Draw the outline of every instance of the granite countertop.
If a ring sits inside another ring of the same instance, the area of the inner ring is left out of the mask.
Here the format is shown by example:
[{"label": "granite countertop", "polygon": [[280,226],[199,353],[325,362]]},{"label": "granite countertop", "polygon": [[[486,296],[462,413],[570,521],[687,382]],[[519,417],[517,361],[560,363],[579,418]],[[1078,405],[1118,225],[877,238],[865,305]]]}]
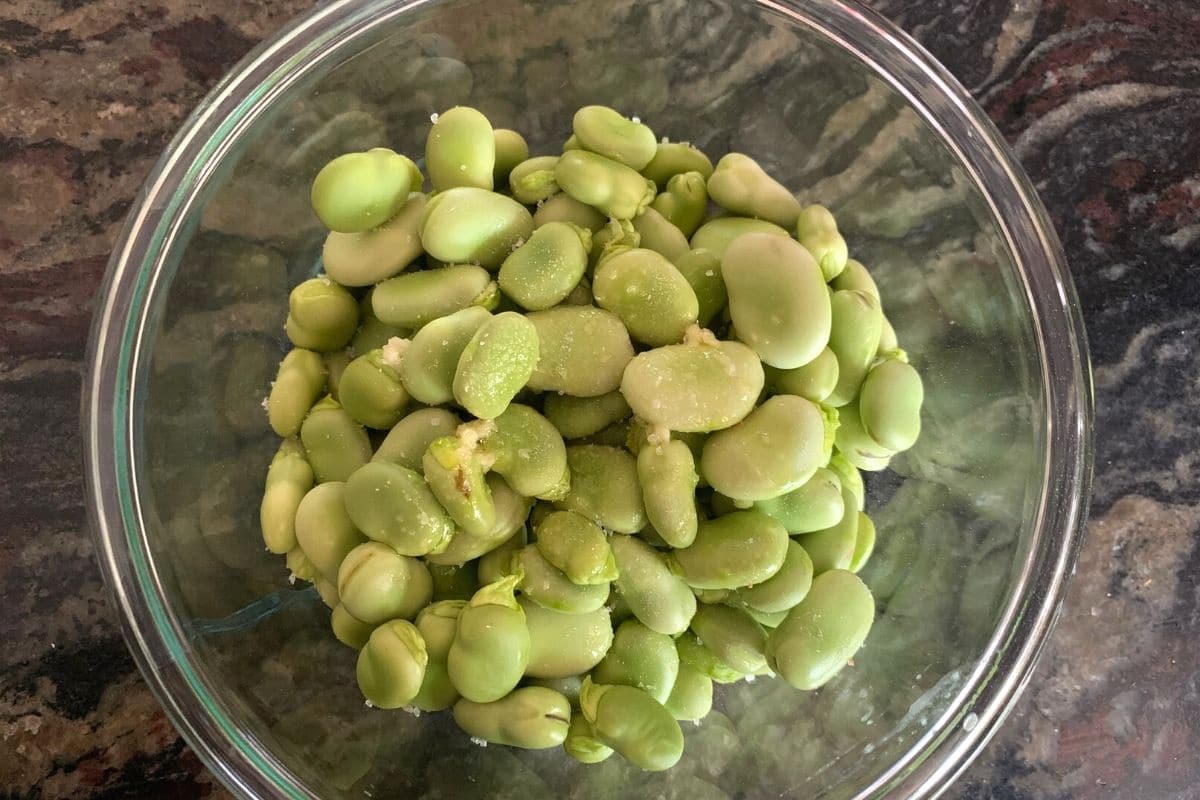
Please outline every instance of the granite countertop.
[{"label": "granite countertop", "polygon": [[[999,126],[1033,179],[1062,237],[1088,324],[1097,395],[1096,477],[1090,524],[1062,615],[1027,691],[994,741],[948,795],[965,798],[1200,798],[1200,482],[1200,58],[1200,6],[1186,0],[876,0],[876,6],[917,37],[960,78]],[[141,680],[120,633],[98,572],[84,506],[78,431],[79,391],[92,301],[118,230],[145,175],[185,115],[243,53],[309,4],[300,0],[31,0],[0,5],[0,462],[0,598],[0,798],[227,798],[176,733]]]}]

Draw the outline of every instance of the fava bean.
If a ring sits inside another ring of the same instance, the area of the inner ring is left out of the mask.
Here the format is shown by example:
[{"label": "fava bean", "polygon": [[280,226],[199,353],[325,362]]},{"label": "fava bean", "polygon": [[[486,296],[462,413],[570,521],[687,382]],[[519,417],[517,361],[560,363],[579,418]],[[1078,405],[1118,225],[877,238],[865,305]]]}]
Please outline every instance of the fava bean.
[{"label": "fava bean", "polygon": [[787,552],[788,533],[780,523],[761,512],[750,510],[736,512],[700,523],[695,541],[689,547],[676,550],[668,557],[672,570],[681,576],[690,586],[703,589],[734,589],[757,584],[770,578],[782,568]]},{"label": "fava bean", "polygon": [[530,238],[505,259],[498,274],[498,283],[504,293],[526,309],[539,310],[550,308],[563,301],[578,284],[586,272],[591,241],[590,230],[564,222],[553,222],[537,228]]},{"label": "fava bean", "polygon": [[[425,481],[438,501],[461,531],[471,537],[485,537],[495,528],[496,510],[490,489],[484,477],[484,470],[476,448],[477,443],[473,437],[446,436],[432,441],[423,458],[423,471]],[[502,536],[495,540],[497,544],[508,536]]]},{"label": "fava bean", "polygon": [[644,178],[634,169],[611,159],[583,150],[570,150],[563,154],[555,167],[554,178],[564,192],[577,200],[592,206],[611,217],[622,219],[631,219],[639,214],[650,204],[657,192],[654,183]]},{"label": "fava bean", "polygon": [[651,547],[635,537],[614,535],[609,542],[619,571],[615,586],[621,598],[637,619],[652,630],[675,637],[686,630],[696,610],[696,599],[685,582],[669,570],[663,557]]},{"label": "fava bean", "polygon": [[519,552],[515,563],[521,578],[519,588],[524,596],[547,609],[568,614],[585,614],[603,608],[609,593],[609,583],[602,583],[583,585],[574,583],[563,573],[551,565],[541,554],[536,545],[528,545]]},{"label": "fava bean", "polygon": [[273,431],[281,437],[293,436],[297,434],[305,417],[325,388],[327,373],[323,360],[317,352],[295,347],[283,358],[267,399],[268,419]]},{"label": "fava bean", "polygon": [[777,393],[796,395],[817,403],[823,403],[833,391],[837,384],[839,374],[837,356],[826,346],[813,360],[799,367],[783,370],[768,366],[764,367],[768,388]]},{"label": "fava bean", "polygon": [[420,472],[423,456],[431,442],[439,437],[452,434],[461,422],[457,415],[444,409],[434,408],[422,408],[411,412],[395,424],[376,450],[371,462],[391,462],[411,470]]},{"label": "fava bean", "polygon": [[671,177],[660,194],[655,197],[651,207],[686,237],[691,237],[702,224],[708,201],[705,177],[699,172],[692,171],[680,174]]},{"label": "fava bean", "polygon": [[920,376],[909,364],[893,359],[887,359],[872,367],[863,382],[858,403],[860,420],[865,434],[885,449],[895,452],[906,450],[916,442],[920,432],[920,411],[924,396],[924,391]]},{"label": "fava bean", "polygon": [[673,262],[690,249],[686,235],[674,224],[651,206],[633,220],[633,224],[640,237],[640,247],[657,252],[669,261]]},{"label": "fava bean", "polygon": [[756,585],[742,588],[737,591],[738,598],[751,610],[770,614],[788,611],[804,599],[810,589],[814,574],[813,561],[803,547],[792,539],[787,546],[787,554],[779,571],[770,578]]},{"label": "fava bean", "polygon": [[814,574],[819,575],[830,570],[844,570],[849,568],[853,557],[857,536],[860,513],[852,509],[853,495],[843,486],[842,495],[846,511],[838,523],[828,528],[800,536],[798,540],[810,557]]},{"label": "fava bean", "polygon": [[866,564],[873,552],[876,539],[876,529],[872,520],[864,513],[860,511],[854,549],[849,566],[849,570],[854,573],[858,573]]},{"label": "fava bean", "polygon": [[375,542],[369,542],[359,545],[349,552],[343,560],[338,571],[337,587],[342,606],[352,615],[365,623],[377,625],[396,618],[412,619],[432,598],[432,579],[424,563],[416,559],[398,554],[388,546]]},{"label": "fava bean", "polygon": [[518,242],[527,240],[533,229],[533,218],[525,207],[511,198],[476,187],[458,187],[438,193],[428,201],[421,225],[421,240],[426,252],[442,262],[454,264],[478,264],[490,270],[496,270]]},{"label": "fava bean", "polygon": [[497,188],[502,187],[508,183],[510,173],[515,166],[529,158],[529,147],[523,136],[517,131],[506,129],[494,129],[495,164],[493,170],[493,187]]},{"label": "fava bean", "polygon": [[434,320],[470,306],[480,306],[485,309],[494,309],[499,298],[497,287],[487,271],[478,266],[464,264],[405,274],[386,280],[375,287],[372,301],[375,314],[386,324],[407,328],[417,329]]},{"label": "fava bean", "polygon": [[415,626],[406,620],[396,619],[379,626],[371,634],[366,645],[359,653],[356,670],[359,687],[370,704],[378,708],[395,709],[408,704],[416,697],[423,681],[428,660],[424,641]]},{"label": "fava bean", "polygon": [[324,225],[335,232],[353,233],[376,228],[395,216],[413,190],[421,190],[421,179],[419,171],[410,159],[385,148],[375,148],[365,152],[348,153],[332,160],[322,168],[312,184],[310,199],[315,213]]},{"label": "fava bean", "polygon": [[456,187],[475,187],[486,190],[493,188],[496,153],[496,138],[490,122],[483,114],[473,108],[458,106],[439,114],[430,131],[425,145],[425,164],[435,191],[441,192]]},{"label": "fava bean", "polygon": [[742,154],[730,153],[720,159],[707,183],[708,194],[715,203],[735,214],[767,220],[786,229],[792,229],[796,224],[801,208],[799,203],[791,192],[768,175],[756,161]]},{"label": "fava bean", "polygon": [[387,347],[371,351],[351,361],[344,370],[338,385],[338,397],[343,407],[353,420],[373,429],[389,429],[401,419],[409,397],[401,381],[401,377],[395,366],[396,360]]},{"label": "fava bean", "polygon": [[539,686],[531,686],[517,689],[504,697],[490,703],[479,703],[461,698],[453,707],[454,721],[468,734],[484,741],[528,749],[542,749],[559,746],[566,739],[571,715],[571,706],[565,697],[555,691]]},{"label": "fava bean", "polygon": [[570,492],[555,504],[560,508],[578,513],[609,530],[630,534],[640,530],[646,525],[646,513],[638,480],[636,460],[626,451],[613,447],[598,445],[579,445],[567,448],[567,459],[571,476]]},{"label": "fava bean", "polygon": [[689,546],[695,539],[698,523],[695,501],[695,490],[699,479],[691,450],[682,441],[672,440],[664,442],[656,435],[657,441],[649,442],[642,446],[637,456],[637,469],[648,521],[667,544],[676,548]]},{"label": "fava bean", "polygon": [[577,200],[564,193],[559,193],[539,202],[533,217],[535,227],[540,227],[553,222],[568,222],[596,233],[607,223],[607,217],[591,206]]},{"label": "fava bean", "polygon": [[652,250],[636,248],[616,253],[602,262],[597,269],[592,284],[593,295],[600,306],[618,316],[634,339],[654,347],[680,342],[687,327],[695,324],[698,313],[698,301],[690,285],[667,259]]},{"label": "fava bean", "polygon": [[683,738],[678,723],[664,706],[645,692],[630,686],[594,684],[590,678],[585,681],[580,694],[581,713],[592,726],[597,739],[609,746],[635,765],[647,771],[661,771],[669,768],[679,761],[683,748]]},{"label": "fava bean", "polygon": [[511,403],[505,411],[493,420],[467,424],[469,428],[479,439],[481,453],[492,460],[492,470],[503,477],[521,495],[548,500],[560,500],[566,495],[570,485],[570,472],[568,467],[566,448],[561,436],[551,423],[534,409],[518,403]]},{"label": "fava bean", "polygon": [[560,191],[559,187],[555,179],[555,169],[559,160],[559,156],[537,156],[526,160],[516,166],[509,176],[510,189],[515,199],[526,205],[533,205],[548,199]]},{"label": "fava bean", "polygon": [[702,249],[695,249],[683,254],[674,260],[674,265],[693,289],[698,301],[697,323],[701,326],[707,326],[727,305],[728,295],[721,272],[720,259],[710,251]]},{"label": "fava bean", "polygon": [[713,681],[708,676],[685,664],[680,664],[677,676],[671,692],[664,705],[676,720],[697,722],[707,716],[712,707],[713,697]]},{"label": "fava bean", "polygon": [[606,535],[601,528],[585,517],[570,511],[554,511],[536,525],[537,538],[536,545],[541,554],[550,565],[563,572],[570,581],[579,585],[606,584],[616,579],[618,574],[614,558]]},{"label": "fava bean", "polygon": [[283,440],[268,469],[263,497],[260,507],[260,523],[264,542],[270,553],[285,554],[296,546],[295,520],[300,503],[314,483],[313,472],[306,459],[302,445],[294,437]]},{"label": "fava bean", "polygon": [[551,394],[546,397],[543,410],[546,417],[558,430],[564,439],[576,439],[592,435],[612,424],[627,419],[631,413],[630,408],[618,390],[605,394],[586,398],[567,395]]},{"label": "fava bean", "polygon": [[537,330],[540,346],[538,364],[528,383],[530,389],[541,392],[555,392],[581,397],[591,397],[614,391],[621,385],[623,372],[635,353],[629,335],[620,319],[614,314],[597,308],[561,306],[553,309],[529,313],[527,317]]},{"label": "fava bean", "polygon": [[660,190],[666,187],[674,176],[691,172],[698,172],[706,182],[713,172],[713,166],[709,158],[699,149],[688,143],[661,142],[657,145],[654,157],[641,171],[646,178],[654,181]]},{"label": "fava bean", "polygon": [[810,479],[801,486],[781,496],[755,502],[754,507],[780,521],[790,534],[809,533],[836,525],[842,518],[846,508],[843,498],[841,482],[833,471],[827,468],[817,470]]},{"label": "fava bean", "polygon": [[573,133],[580,147],[591,152],[604,156],[636,170],[643,170],[656,155],[658,145],[654,132],[648,127],[635,120],[631,120],[609,107],[594,105],[580,108],[575,114],[573,120]]},{"label": "fava bean", "polygon": [[344,481],[357,469],[371,458],[371,446],[365,430],[351,418],[338,402],[331,397],[327,396],[313,407],[300,427],[300,438],[317,482]]},{"label": "fava bean", "polygon": [[832,320],[828,343],[838,360],[838,380],[834,390],[824,402],[835,407],[842,407],[851,402],[858,393],[862,382],[878,351],[883,319],[878,300],[870,294],[855,290],[834,292],[830,300]]},{"label": "fava bean", "polygon": [[841,275],[847,264],[848,251],[845,241],[838,231],[835,217],[823,206],[815,204],[800,209],[796,224],[796,240],[810,252],[822,271],[825,281],[831,281]]},{"label": "fava bean", "polygon": [[675,640],[681,666],[690,668],[709,678],[716,683],[727,684],[734,683],[743,679],[745,675],[722,662],[713,651],[701,642],[694,632],[689,631]]},{"label": "fava bean", "polygon": [[448,676],[462,697],[477,703],[488,703],[502,698],[515,688],[526,668],[530,654],[530,639],[524,612],[513,595],[519,576],[510,576],[481,588],[461,611],[457,623],[456,634],[447,655]]},{"label": "fava bean", "polygon": [[362,649],[367,643],[371,634],[377,626],[369,624],[357,619],[347,611],[340,603],[332,609],[331,618],[331,628],[336,638],[345,645],[357,651]]},{"label": "fava bean", "polygon": [[307,560],[314,566],[318,574],[330,581],[336,581],[341,563],[347,554],[357,546],[367,541],[346,512],[344,501],[345,484],[340,482],[330,482],[317,485],[304,496],[297,510],[295,525],[297,542]]},{"label": "fava bean", "polygon": [[808,595],[768,637],[767,657],[770,667],[793,686],[804,691],[819,688],[835,676],[862,645],[873,623],[875,606],[871,593],[857,576],[842,570],[832,570],[816,577]]},{"label": "fava bean", "polygon": [[453,385],[455,400],[472,414],[481,419],[492,419],[502,414],[519,391],[529,380],[538,364],[539,354],[539,339],[536,327],[526,318],[516,312],[505,312],[494,316],[479,327],[463,351],[456,370]]},{"label": "fava bean", "polygon": [[285,326],[288,338],[296,347],[322,352],[329,352],[343,349],[352,338],[358,326],[358,306],[352,295],[343,287],[323,276],[305,281],[294,288],[289,296],[289,310]]},{"label": "fava bean", "polygon": [[582,714],[575,714],[571,720],[567,736],[564,742],[564,750],[573,758],[583,764],[593,764],[602,762],[611,756],[614,750],[603,743],[597,738],[593,727]]},{"label": "fava bean", "polygon": [[446,663],[449,651],[456,634],[458,618],[466,604],[463,600],[438,601],[427,606],[416,616],[415,625],[425,642],[428,660],[420,689],[411,704],[422,711],[435,711],[450,708],[459,698],[458,692],[449,678]]},{"label": "fava bean", "polygon": [[414,334],[399,363],[399,373],[406,389],[417,401],[431,405],[453,402],[453,379],[463,352],[475,334],[492,316],[485,307],[469,306],[429,322]]},{"label": "fava bean", "polygon": [[394,463],[381,461],[368,463],[354,472],[345,485],[345,507],[352,520],[367,537],[387,545],[402,555],[417,556],[440,552],[446,548],[454,531],[454,524],[418,473]]},{"label": "fava bean", "polygon": [[690,244],[693,249],[707,249],[720,259],[731,242],[748,233],[766,233],[786,238],[790,235],[785,229],[766,220],[741,217],[717,217],[702,224],[691,237]]},{"label": "fava bean", "polygon": [[609,651],[592,672],[593,680],[606,684],[619,684],[631,686],[641,689],[661,703],[666,702],[675,683],[679,668],[679,659],[673,639],[669,636],[651,630],[637,620],[629,620],[619,624]]},{"label": "fava bean", "polygon": [[428,197],[418,191],[411,194],[393,217],[374,229],[350,233],[331,232],[326,238],[322,252],[322,265],[328,276],[343,286],[355,287],[370,286],[401,273],[423,252],[419,234],[420,223]]},{"label": "fava bean", "polygon": [[700,642],[711,651],[724,664],[734,670],[746,674],[758,674],[766,665],[765,651],[767,638],[762,628],[748,615],[739,609],[724,605],[701,604],[690,626]]},{"label": "fava bean", "polygon": [[537,678],[566,678],[586,673],[598,664],[609,650],[613,641],[613,630],[608,608],[603,606],[590,612],[578,614],[569,614],[545,608],[526,597],[517,598],[525,613],[531,641],[531,651],[525,675]]}]

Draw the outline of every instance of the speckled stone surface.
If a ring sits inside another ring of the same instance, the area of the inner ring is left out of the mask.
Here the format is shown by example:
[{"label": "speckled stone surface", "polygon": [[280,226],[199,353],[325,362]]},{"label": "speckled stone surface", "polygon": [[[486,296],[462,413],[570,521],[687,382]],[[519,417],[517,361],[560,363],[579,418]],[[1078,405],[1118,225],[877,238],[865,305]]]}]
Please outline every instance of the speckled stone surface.
[{"label": "speckled stone surface", "polygon": [[[1040,191],[1064,242],[1089,329],[1097,392],[1097,456],[1092,518],[1061,619],[1028,689],[994,741],[948,795],[963,798],[1200,798],[1200,457],[1200,6],[1185,0],[877,0],[876,6],[917,37],[959,77],[1006,135]],[[7,0],[0,7],[0,428],[0,798],[227,798],[177,735],[140,679],[118,630],[96,566],[86,522],[77,435],[80,379],[94,292],[125,213],[148,170],[184,116],[243,53],[309,4],[295,0],[162,0]]]}]

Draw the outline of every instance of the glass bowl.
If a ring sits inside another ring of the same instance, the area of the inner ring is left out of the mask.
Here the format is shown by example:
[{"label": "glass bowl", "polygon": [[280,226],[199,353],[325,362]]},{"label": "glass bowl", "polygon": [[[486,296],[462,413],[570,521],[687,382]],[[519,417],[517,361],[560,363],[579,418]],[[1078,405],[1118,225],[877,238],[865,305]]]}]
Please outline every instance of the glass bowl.
[{"label": "glass bowl", "polygon": [[[112,258],[94,324],[84,404],[90,502],[102,563],[138,664],[176,726],[212,771],[238,795],[269,798],[710,798],[930,796],[945,788],[994,732],[1027,678],[1059,607],[1080,534],[1091,474],[1091,391],[1083,326],[1058,242],[1034,191],[995,130],[958,84],[909,38],[863,7],[829,0],[395,0],[332,3],[317,9],[250,54],[194,112],[146,182]],[[889,316],[927,384],[924,432],[917,446],[869,483],[880,548],[863,575],[878,599],[878,620],[866,646],[836,681],[810,694],[768,679],[722,687],[714,714],[688,731],[684,761],[665,774],[642,774],[616,758],[585,768],[560,753],[476,747],[441,714],[419,717],[365,708],[353,679],[354,654],[328,634],[328,613],[313,590],[288,585],[283,560],[263,552],[256,509],[274,441],[259,406],[286,345],[283,328],[288,289],[314,272],[324,232],[307,206],[308,185],[322,163],[340,152],[382,145],[420,155],[432,113],[462,103],[481,107],[498,126],[520,129],[537,152],[554,151],[578,105],[604,102],[647,121],[659,135],[694,141],[715,156],[734,149],[752,154],[804,199],[818,200],[835,210],[855,256],[873,268]]]}]

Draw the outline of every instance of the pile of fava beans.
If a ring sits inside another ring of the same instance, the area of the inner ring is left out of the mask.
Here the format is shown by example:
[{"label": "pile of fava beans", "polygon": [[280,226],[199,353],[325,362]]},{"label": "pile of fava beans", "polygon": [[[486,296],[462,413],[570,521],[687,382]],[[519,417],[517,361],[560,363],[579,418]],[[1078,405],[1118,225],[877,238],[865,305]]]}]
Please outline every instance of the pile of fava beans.
[{"label": "pile of fava beans", "polygon": [[866,639],[875,613],[872,594],[856,574],[872,553],[876,530],[864,510],[863,470],[880,470],[918,438],[923,387],[882,310],[878,289],[865,267],[852,259],[828,209],[802,204],[748,155],[728,153],[715,164],[695,146],[660,140],[650,128],[605,106],[580,108],[561,155],[530,156],[524,137],[463,106],[434,117],[423,165],[386,148],[344,154],[327,164],[312,182],[311,206],[328,229],[321,273],[291,291],[286,331],[291,343],[265,405],[281,444],[269,467],[260,514],[267,549],[284,556],[294,579],[311,581],[331,610],[333,635],[358,652],[356,679],[369,705],[379,709],[444,710],[475,740],[525,748],[563,747],[570,757],[591,764],[617,753],[645,770],[667,770],[683,753],[680,720],[701,720],[712,707],[714,684],[775,675],[803,691],[822,686],[844,667]]}]

